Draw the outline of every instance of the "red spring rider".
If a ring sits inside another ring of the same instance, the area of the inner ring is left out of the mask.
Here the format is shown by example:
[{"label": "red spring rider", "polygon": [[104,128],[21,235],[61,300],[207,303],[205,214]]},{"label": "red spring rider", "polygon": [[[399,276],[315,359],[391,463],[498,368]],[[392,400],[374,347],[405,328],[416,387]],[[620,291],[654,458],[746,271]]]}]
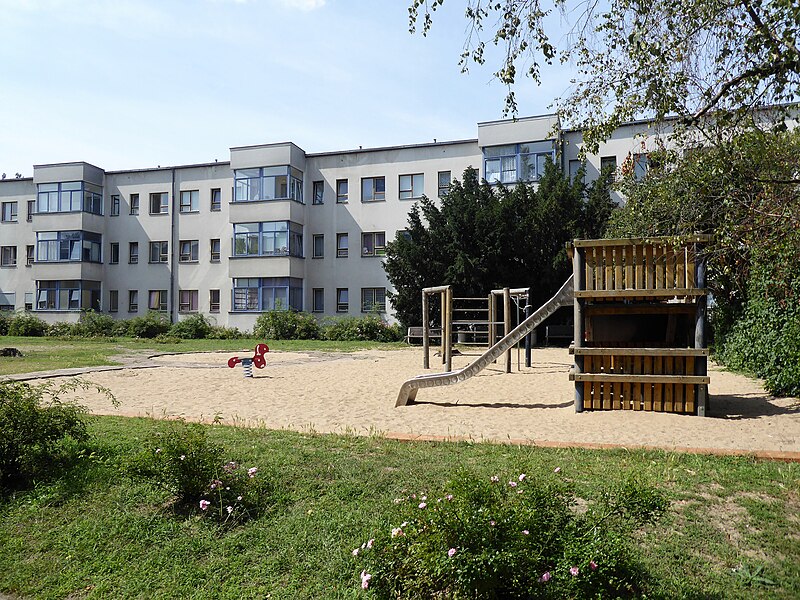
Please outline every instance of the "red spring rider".
[{"label": "red spring rider", "polygon": [[265,367],[266,363],[265,355],[269,350],[267,344],[261,343],[256,345],[255,352],[253,357],[241,357],[235,356],[230,358],[227,363],[230,368],[234,368],[238,362],[242,364],[244,372],[244,377],[253,378],[252,366],[260,369]]}]

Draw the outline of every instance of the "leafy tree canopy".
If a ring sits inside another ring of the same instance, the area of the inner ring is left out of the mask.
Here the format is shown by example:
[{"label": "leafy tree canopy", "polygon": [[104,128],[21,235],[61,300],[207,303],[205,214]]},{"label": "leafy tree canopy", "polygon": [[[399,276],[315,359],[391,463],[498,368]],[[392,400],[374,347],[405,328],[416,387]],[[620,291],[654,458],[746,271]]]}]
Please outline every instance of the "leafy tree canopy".
[{"label": "leafy tree canopy", "polygon": [[[677,125],[709,124],[705,117],[713,113],[715,125],[735,123],[754,108],[796,101],[800,90],[800,5],[796,0],[612,0],[602,3],[596,0],[467,0],[465,14],[469,29],[460,61],[462,71],[487,61],[487,44],[500,47],[503,53],[494,75],[508,87],[505,114],[515,114],[517,109],[514,87],[520,72],[541,84],[540,65],[571,62],[579,73],[571,89],[555,103],[558,111],[571,126],[582,128],[587,152],[594,152],[619,124],[638,118],[678,117]],[[420,22],[423,35],[430,33],[434,13],[446,0],[413,0],[409,6],[410,28],[413,33]],[[561,32],[547,29],[545,19],[556,11],[570,30],[558,43],[553,41]]]},{"label": "leafy tree canopy", "polygon": [[462,181],[454,181],[447,195],[439,202],[423,197],[410,211],[407,231],[398,233],[396,239],[388,244],[384,266],[389,280],[397,291],[389,296],[399,320],[407,326],[421,324],[421,288],[451,284],[458,296],[477,297],[501,287],[532,287],[532,301],[536,306],[548,298],[571,272],[564,244],[575,237],[593,236],[602,231],[613,206],[609,193],[610,173],[606,173],[586,191],[580,175],[570,182],[553,163],[549,162],[537,188],[522,183],[513,189],[481,182],[475,169],[465,169]]}]

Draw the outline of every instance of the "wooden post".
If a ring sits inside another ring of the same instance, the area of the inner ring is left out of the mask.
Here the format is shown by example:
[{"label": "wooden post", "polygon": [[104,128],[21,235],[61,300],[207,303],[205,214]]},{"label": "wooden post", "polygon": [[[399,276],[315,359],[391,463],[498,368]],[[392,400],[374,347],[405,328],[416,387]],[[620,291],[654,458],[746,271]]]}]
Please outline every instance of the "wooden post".
[{"label": "wooden post", "polygon": [[496,305],[494,296],[491,292],[488,294],[489,314],[489,328],[487,338],[487,349],[491,348],[494,345],[496,337]]},{"label": "wooden post", "polygon": [[[511,297],[509,288],[503,288],[504,308],[504,336],[507,336],[511,330]],[[506,353],[506,373],[511,373],[512,361],[512,351],[510,348]]]},{"label": "wooden post", "polygon": [[452,371],[452,331],[453,309],[453,294],[452,289],[448,286],[445,292],[445,309],[447,314],[446,325],[446,336],[447,334],[445,345],[446,354],[445,359],[445,371]]},{"label": "wooden post", "polygon": [[[706,333],[705,329],[706,319],[707,298],[705,294],[696,298],[695,329],[695,348],[706,348]],[[706,265],[705,255],[700,255],[699,244],[695,243],[696,267],[696,284],[698,288],[705,289]],[[707,400],[707,384],[699,384],[697,398],[697,416],[706,416]],[[695,362],[695,374],[705,376],[707,373],[707,356],[699,356]]]},{"label": "wooden post", "polygon": [[423,289],[422,294],[422,300],[423,348],[423,369],[430,369],[429,359],[430,341],[429,328],[430,324],[429,315],[429,310],[428,295]]},{"label": "wooden post", "polygon": [[440,323],[441,339],[440,337],[441,344],[440,349],[442,364],[446,364],[446,325],[447,321],[446,316],[446,289],[442,289],[440,292]]},{"label": "wooden post", "polygon": [[[532,342],[533,330],[526,335],[525,340],[525,366],[530,369],[532,360]],[[532,307],[530,303],[530,289],[529,291],[528,300],[525,309],[525,319],[529,318],[532,313]]]},{"label": "wooden post", "polygon": [[[573,283],[575,292],[584,290],[586,286],[585,259],[585,249],[576,247],[573,247]],[[573,303],[574,309],[574,347],[576,350],[584,346],[584,327],[583,304],[584,300],[575,297]],[[584,364],[584,356],[575,352],[574,373],[576,375],[575,388],[575,412],[583,412],[584,406],[584,383],[577,380],[577,376],[583,372]]]}]

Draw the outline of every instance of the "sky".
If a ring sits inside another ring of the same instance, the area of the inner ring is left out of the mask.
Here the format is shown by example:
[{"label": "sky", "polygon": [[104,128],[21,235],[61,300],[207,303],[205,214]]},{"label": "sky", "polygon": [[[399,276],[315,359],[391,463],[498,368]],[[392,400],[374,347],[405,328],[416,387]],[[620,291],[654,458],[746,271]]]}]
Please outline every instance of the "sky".
[{"label": "sky", "polygon": [[[291,141],[308,153],[475,138],[478,122],[502,118],[506,88],[492,76],[492,67],[473,67],[463,75],[457,63],[466,37],[465,0],[448,0],[436,14],[429,37],[408,33],[408,0],[0,0],[0,172],[32,176],[34,164],[86,161],[109,171],[229,160],[229,147]],[[571,74],[566,66],[543,70],[543,87],[526,80],[517,89],[520,117],[547,113],[553,100],[566,92]]]}]

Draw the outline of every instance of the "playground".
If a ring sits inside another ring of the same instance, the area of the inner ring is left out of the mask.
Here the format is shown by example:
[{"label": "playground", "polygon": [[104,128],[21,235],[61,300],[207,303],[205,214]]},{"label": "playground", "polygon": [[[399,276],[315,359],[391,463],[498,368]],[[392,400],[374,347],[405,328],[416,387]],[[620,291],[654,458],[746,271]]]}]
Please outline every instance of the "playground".
[{"label": "playground", "polygon": [[[393,401],[403,381],[420,374],[420,347],[398,350],[369,350],[350,353],[299,352],[268,352],[266,368],[253,370],[253,378],[245,378],[241,368],[228,369],[229,352],[158,356],[125,368],[83,374],[85,380],[108,387],[121,403],[117,410],[104,397],[83,393],[83,401],[96,414],[182,418],[210,422],[219,416],[224,424],[322,433],[326,432],[389,436],[405,439],[457,439],[538,444],[709,449],[727,451],[757,451],[800,453],[800,405],[795,398],[775,399],[766,394],[758,381],[709,365],[711,406],[707,417],[642,411],[574,411],[574,383],[567,377],[574,360],[566,348],[534,348],[530,368],[512,351],[513,372],[506,374],[504,361],[495,362],[473,377],[456,385],[433,387],[420,394],[414,406],[395,408]],[[463,354],[452,356],[453,368],[465,367],[484,349],[462,348]],[[431,355],[431,371],[441,371],[441,357]]]}]

